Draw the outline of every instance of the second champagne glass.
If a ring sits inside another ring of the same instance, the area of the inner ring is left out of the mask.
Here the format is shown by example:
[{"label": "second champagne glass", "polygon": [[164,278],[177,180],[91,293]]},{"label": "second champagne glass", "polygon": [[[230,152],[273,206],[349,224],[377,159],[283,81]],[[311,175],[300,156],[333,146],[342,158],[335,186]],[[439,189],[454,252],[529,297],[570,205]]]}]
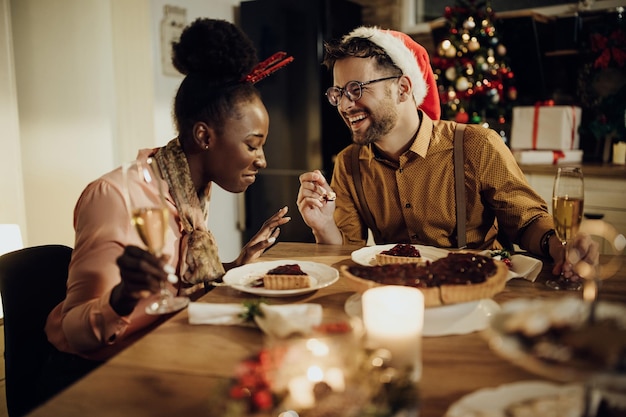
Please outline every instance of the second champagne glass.
[{"label": "second champagne glass", "polygon": [[[571,240],[578,232],[583,216],[584,194],[584,183],[582,170],[578,167],[559,167],[554,182],[552,205],[552,211],[556,233],[556,235],[563,245],[564,262],[567,262],[567,255],[568,245]],[[562,275],[558,278],[546,281],[546,285],[551,288],[558,290],[579,290],[582,286],[582,281],[572,281]]]},{"label": "second champagne glass", "polygon": [[[154,255],[158,257],[162,255],[168,224],[169,214],[155,162],[151,157],[146,161],[135,161],[124,168],[124,176],[127,202],[131,213],[131,223],[136,229],[147,250]],[[185,307],[189,302],[188,297],[175,297],[167,287],[167,282],[163,280],[160,284],[160,291],[158,299],[146,307],[146,313],[153,315],[165,314],[177,311]],[[133,195],[133,190],[141,192],[141,190],[152,190],[157,195]],[[169,279],[175,278],[175,275],[171,274]]]}]

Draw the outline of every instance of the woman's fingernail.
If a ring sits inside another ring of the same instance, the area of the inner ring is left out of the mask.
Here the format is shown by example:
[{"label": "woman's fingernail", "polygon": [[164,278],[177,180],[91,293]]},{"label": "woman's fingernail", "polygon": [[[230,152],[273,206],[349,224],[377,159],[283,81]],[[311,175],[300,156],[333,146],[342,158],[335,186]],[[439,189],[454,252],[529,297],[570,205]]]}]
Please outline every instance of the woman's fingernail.
[{"label": "woman's fingernail", "polygon": [[175,269],[172,265],[168,264],[165,264],[163,268],[164,271],[169,274],[175,274]]},{"label": "woman's fingernail", "polygon": [[178,281],[178,277],[173,273],[169,273],[167,278],[168,282],[173,283],[171,284],[176,284]]},{"label": "woman's fingernail", "polygon": [[276,240],[276,238],[275,237],[271,237],[267,239],[267,242],[271,244],[273,244]]}]

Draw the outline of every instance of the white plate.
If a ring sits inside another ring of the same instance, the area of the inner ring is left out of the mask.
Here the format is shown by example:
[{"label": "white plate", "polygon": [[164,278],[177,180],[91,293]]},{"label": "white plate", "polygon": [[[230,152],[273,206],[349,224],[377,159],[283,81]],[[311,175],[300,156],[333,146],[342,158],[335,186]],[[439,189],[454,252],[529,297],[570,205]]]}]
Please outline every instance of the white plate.
[{"label": "white plate", "polygon": [[[492,316],[500,310],[499,304],[489,298],[475,301],[444,306],[438,307],[426,308],[424,314],[424,321],[423,336],[428,337],[466,334],[485,329],[488,326]],[[357,293],[347,299],[344,308],[347,314],[352,317],[362,317],[361,295]]]},{"label": "white plate", "polygon": [[[506,417],[506,408],[515,403],[536,398],[545,398],[553,396],[565,396],[573,401],[572,407],[573,413],[563,412],[549,415],[570,416],[578,416],[582,414],[582,408],[583,388],[579,385],[563,385],[540,381],[524,381],[502,385],[498,387],[482,389],[465,396],[455,403],[447,411],[444,417]],[[536,412],[531,415],[540,416]]]},{"label": "white plate", "polygon": [[[397,244],[387,244],[385,245],[367,246],[352,252],[351,257],[355,263],[366,266],[377,266],[376,254],[392,248]],[[449,251],[437,247],[417,245],[412,245],[420,251],[422,258],[432,261],[447,256]]]},{"label": "white plate", "polygon": [[[339,279],[339,272],[334,268],[324,264],[307,261],[285,260],[276,260],[274,261],[258,262],[247,264],[230,270],[223,276],[223,282],[240,291],[261,296],[272,297],[286,297],[304,294],[315,291],[333,284]],[[270,290],[263,288],[251,287],[250,283],[258,279],[267,273],[271,269],[288,264],[298,264],[305,273],[310,276],[311,286],[306,288],[286,290]]]},{"label": "white plate", "polygon": [[[541,318],[551,316],[565,317],[573,320],[578,323],[586,317],[586,307],[583,301],[577,297],[568,296],[555,299],[515,299],[502,304],[500,312],[495,315],[483,334],[487,339],[491,348],[499,355],[526,370],[540,376],[554,380],[564,382],[580,381],[589,377],[593,366],[580,361],[578,366],[555,362],[549,362],[536,356],[522,344],[516,335],[508,333],[504,327],[504,323],[510,319],[519,318],[530,324],[538,321],[535,317]],[[597,319],[614,318],[626,329],[626,306],[616,303],[600,301],[597,306],[596,315]]]}]

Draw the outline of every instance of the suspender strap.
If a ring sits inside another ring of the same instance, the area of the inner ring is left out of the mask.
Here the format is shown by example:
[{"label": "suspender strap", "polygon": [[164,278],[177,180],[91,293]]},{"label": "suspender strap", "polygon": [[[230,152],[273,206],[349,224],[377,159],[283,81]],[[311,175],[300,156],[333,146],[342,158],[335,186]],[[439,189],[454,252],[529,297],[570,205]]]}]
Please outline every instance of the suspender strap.
[{"label": "suspender strap", "polygon": [[357,145],[352,145],[352,172],[357,195],[362,210],[361,214],[367,226],[372,232],[375,242],[377,243],[381,242],[380,237],[380,233],[375,223],[366,200],[365,199],[363,187],[360,172],[359,155],[361,147]]},{"label": "suspender strap", "polygon": [[464,159],[463,142],[464,132],[466,125],[457,123],[454,138],[454,165],[455,187],[456,212],[457,226],[457,245],[460,249],[466,246],[466,210],[465,187],[464,181],[465,177],[464,166]]}]

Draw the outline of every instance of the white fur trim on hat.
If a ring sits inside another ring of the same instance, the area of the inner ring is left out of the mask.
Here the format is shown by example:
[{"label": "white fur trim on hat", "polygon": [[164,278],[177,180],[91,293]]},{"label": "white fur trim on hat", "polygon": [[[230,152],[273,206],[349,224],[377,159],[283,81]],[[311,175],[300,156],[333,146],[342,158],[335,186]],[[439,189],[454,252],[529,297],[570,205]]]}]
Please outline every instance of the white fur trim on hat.
[{"label": "white fur trim on hat", "polygon": [[377,27],[369,27],[361,26],[343,37],[342,42],[345,42],[353,38],[363,38],[369,40],[383,49],[391,59],[395,65],[399,67],[402,72],[411,79],[413,86],[413,95],[418,107],[423,103],[428,91],[428,86],[425,80],[424,73],[419,67],[416,55],[404,41],[398,37],[393,35],[390,30],[384,30]]}]

